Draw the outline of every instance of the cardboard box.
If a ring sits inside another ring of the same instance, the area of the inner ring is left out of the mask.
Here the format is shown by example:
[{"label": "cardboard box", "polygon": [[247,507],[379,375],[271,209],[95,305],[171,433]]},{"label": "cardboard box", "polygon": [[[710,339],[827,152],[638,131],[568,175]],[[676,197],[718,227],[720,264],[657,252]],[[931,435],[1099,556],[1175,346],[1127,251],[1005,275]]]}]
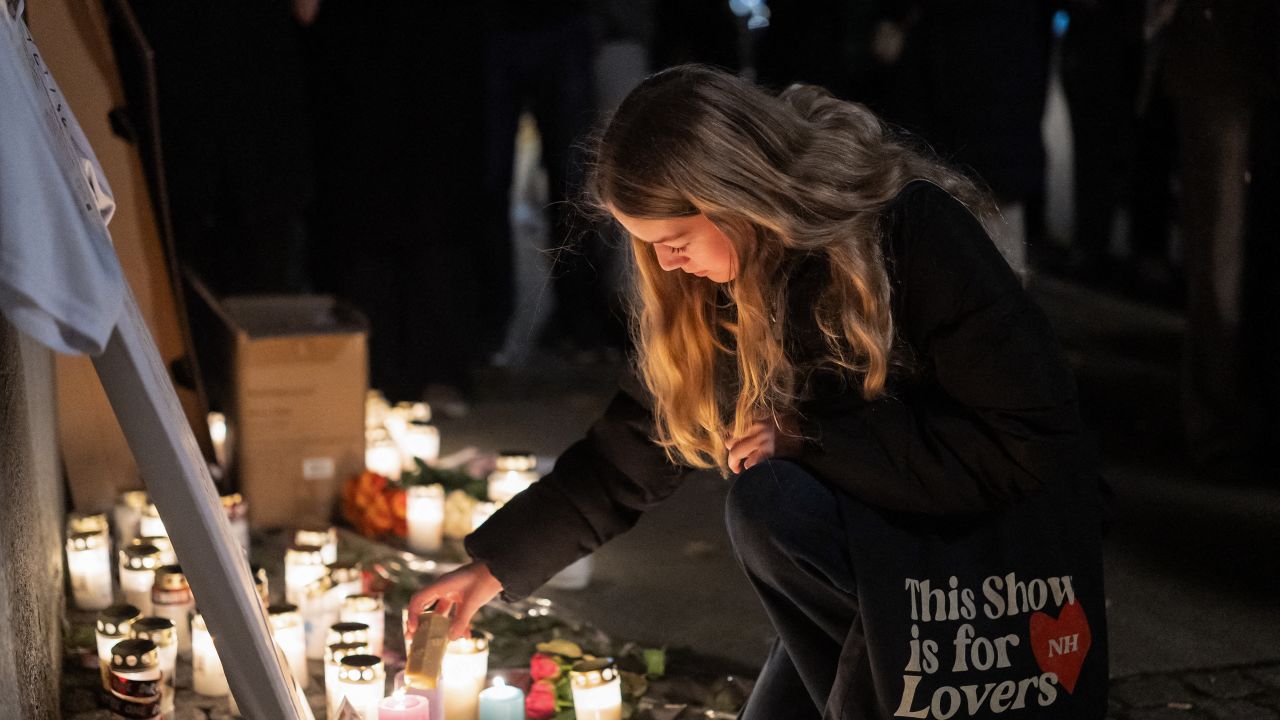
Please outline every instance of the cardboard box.
[{"label": "cardboard box", "polygon": [[343,481],[364,470],[364,403],[368,380],[367,322],[356,310],[328,296],[237,296],[214,300],[207,289],[197,286],[195,291],[220,322],[222,337],[203,344],[210,348],[200,354],[209,376],[211,401],[224,408],[229,426],[228,441],[232,479],[249,504],[249,520],[256,529],[330,523]]}]

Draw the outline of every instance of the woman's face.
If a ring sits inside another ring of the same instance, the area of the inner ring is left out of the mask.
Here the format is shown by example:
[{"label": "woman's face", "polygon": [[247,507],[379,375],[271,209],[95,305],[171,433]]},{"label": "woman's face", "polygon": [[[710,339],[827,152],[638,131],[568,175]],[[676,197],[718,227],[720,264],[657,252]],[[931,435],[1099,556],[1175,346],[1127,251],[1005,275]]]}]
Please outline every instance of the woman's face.
[{"label": "woman's face", "polygon": [[631,217],[610,207],[610,212],[632,237],[651,246],[660,267],[667,271],[681,271],[719,283],[728,282],[736,276],[736,257],[730,240],[721,229],[702,213],[692,216],[656,219]]}]

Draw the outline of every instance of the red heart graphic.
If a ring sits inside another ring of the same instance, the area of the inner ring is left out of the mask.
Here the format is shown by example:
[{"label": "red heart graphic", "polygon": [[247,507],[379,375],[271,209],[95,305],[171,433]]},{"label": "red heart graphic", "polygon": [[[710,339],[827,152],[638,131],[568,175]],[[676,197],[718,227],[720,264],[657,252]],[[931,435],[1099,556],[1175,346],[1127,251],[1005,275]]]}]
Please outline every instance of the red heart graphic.
[{"label": "red heart graphic", "polygon": [[1044,612],[1035,612],[1030,617],[1030,637],[1033,652],[1041,671],[1056,673],[1059,682],[1069,693],[1073,693],[1082,665],[1091,643],[1091,634],[1087,618],[1078,602],[1074,601],[1064,606],[1056,620]]}]

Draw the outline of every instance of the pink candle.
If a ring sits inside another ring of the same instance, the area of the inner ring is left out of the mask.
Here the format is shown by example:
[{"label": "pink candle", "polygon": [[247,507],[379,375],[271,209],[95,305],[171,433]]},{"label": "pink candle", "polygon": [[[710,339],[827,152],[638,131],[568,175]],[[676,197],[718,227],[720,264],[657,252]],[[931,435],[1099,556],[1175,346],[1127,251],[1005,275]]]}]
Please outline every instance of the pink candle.
[{"label": "pink candle", "polygon": [[429,720],[429,702],[425,697],[396,693],[383,699],[379,705],[378,720]]}]

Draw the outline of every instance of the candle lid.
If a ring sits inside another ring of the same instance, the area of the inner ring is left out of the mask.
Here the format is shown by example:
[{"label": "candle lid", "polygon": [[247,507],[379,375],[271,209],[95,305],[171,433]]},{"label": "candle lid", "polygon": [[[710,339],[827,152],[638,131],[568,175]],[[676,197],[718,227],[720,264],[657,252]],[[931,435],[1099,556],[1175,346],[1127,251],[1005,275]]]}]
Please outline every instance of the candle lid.
[{"label": "candle lid", "polygon": [[597,658],[595,659],[577,661],[571,668],[570,675],[572,686],[579,689],[588,689],[608,684],[619,677],[616,669],[611,658]]},{"label": "candle lid", "polygon": [[473,654],[487,651],[492,638],[491,634],[487,632],[473,629],[468,637],[461,637],[449,642],[446,652],[450,654]]},{"label": "candle lid", "polygon": [[293,562],[305,565],[322,565],[323,561],[322,550],[320,546],[309,544],[295,544],[286,549],[286,562]]},{"label": "candle lid", "polygon": [[333,624],[330,628],[326,644],[330,644],[354,642],[369,642],[369,627],[366,623],[354,622],[340,622]]},{"label": "candle lid", "polygon": [[73,512],[68,515],[67,522],[67,529],[70,534],[75,534],[88,532],[105,533],[108,529],[108,525],[106,515],[101,513],[87,514]]},{"label": "candle lid", "polygon": [[98,614],[96,624],[97,631],[103,635],[112,636],[122,636],[128,634],[130,624],[141,615],[140,610],[135,606],[128,604],[118,604],[107,607]]},{"label": "candle lid", "polygon": [[342,609],[343,612],[376,612],[383,609],[383,600],[381,595],[369,594],[357,594],[353,595],[349,595],[343,600]]},{"label": "candle lid", "polygon": [[148,494],[143,490],[128,490],[120,493],[117,497],[117,504],[139,510],[143,509],[149,502]]},{"label": "candle lid", "polygon": [[537,463],[536,455],[528,451],[522,450],[504,450],[499,452],[495,462],[496,469],[500,471],[514,471],[521,472],[535,470]]},{"label": "candle lid", "polygon": [[432,426],[429,418],[425,419],[415,418],[408,421],[409,428],[415,430],[420,430],[432,428]]},{"label": "candle lid", "polygon": [[300,546],[313,546],[318,548],[323,546],[330,542],[336,542],[336,530],[332,527],[306,527],[296,530],[294,541],[295,545]]},{"label": "candle lid", "polygon": [[346,657],[354,655],[369,655],[371,650],[369,642],[354,642],[336,643],[325,646],[325,662],[328,663],[340,664],[342,660]]},{"label": "candle lid", "polygon": [[156,573],[154,586],[166,591],[178,591],[190,588],[180,564],[163,565],[156,569]]},{"label": "candle lid", "polygon": [[326,565],[330,579],[336,584],[340,584],[355,581],[361,579],[361,569],[358,563],[350,562],[339,562]]},{"label": "candle lid", "polygon": [[144,543],[126,546],[120,550],[120,561],[122,567],[132,570],[154,570],[160,566],[161,549],[149,543]]},{"label": "candle lid", "polygon": [[68,549],[75,551],[84,551],[98,548],[103,546],[105,538],[99,531],[89,531],[87,532],[78,532],[70,535],[67,540]]},{"label": "candle lid", "polygon": [[382,683],[385,679],[385,668],[380,657],[369,654],[357,654],[345,656],[339,663],[338,672],[339,682],[358,683]]},{"label": "candle lid", "polygon": [[167,646],[176,641],[176,628],[172,620],[165,618],[151,616],[140,618],[131,624],[130,634],[133,638],[149,640],[159,646]]},{"label": "candle lid", "polygon": [[130,545],[151,545],[160,549],[162,553],[167,550],[172,552],[172,541],[168,538],[164,536],[141,536],[133,538],[130,542]]},{"label": "candle lid", "polygon": [[407,488],[407,492],[409,496],[422,496],[444,498],[444,490],[442,485],[438,483],[424,485],[412,485]]},{"label": "candle lid", "polygon": [[111,651],[112,655],[110,666],[112,670],[121,671],[141,670],[154,668],[158,666],[158,656],[156,644],[150,640],[136,638],[121,641],[113,646]]}]

